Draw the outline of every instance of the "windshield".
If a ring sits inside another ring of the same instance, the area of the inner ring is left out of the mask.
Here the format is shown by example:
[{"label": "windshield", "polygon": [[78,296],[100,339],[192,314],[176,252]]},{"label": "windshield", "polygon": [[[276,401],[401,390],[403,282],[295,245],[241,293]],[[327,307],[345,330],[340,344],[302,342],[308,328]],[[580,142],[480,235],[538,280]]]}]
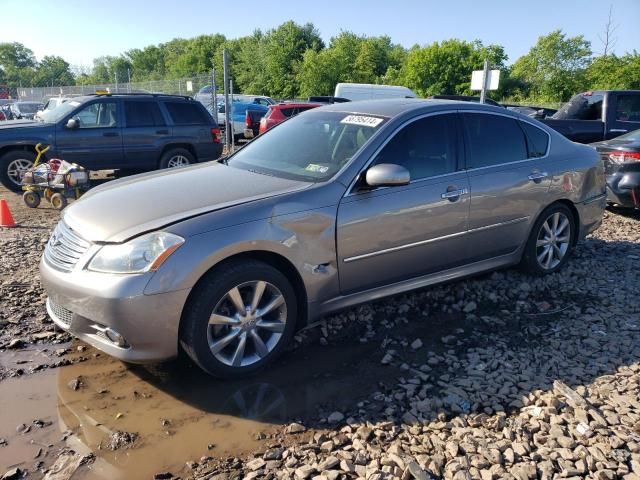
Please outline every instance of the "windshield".
[{"label": "windshield", "polygon": [[16,104],[18,108],[21,113],[36,113],[41,104],[35,103],[19,103],[17,104]]},{"label": "windshield", "polygon": [[43,121],[47,123],[53,123],[57,122],[73,111],[76,108],[82,104],[77,101],[70,101],[61,104],[54,108],[50,110],[45,111],[39,115]]},{"label": "windshield", "polygon": [[251,142],[227,160],[227,165],[264,174],[304,181],[321,182],[327,180],[337,173],[384,123],[387,119],[377,116],[339,112],[313,110],[290,119]]},{"label": "windshield", "polygon": [[602,120],[602,114],[603,94],[582,93],[574,96],[555,113],[551,117],[552,119],[565,120],[569,119],[576,120]]}]

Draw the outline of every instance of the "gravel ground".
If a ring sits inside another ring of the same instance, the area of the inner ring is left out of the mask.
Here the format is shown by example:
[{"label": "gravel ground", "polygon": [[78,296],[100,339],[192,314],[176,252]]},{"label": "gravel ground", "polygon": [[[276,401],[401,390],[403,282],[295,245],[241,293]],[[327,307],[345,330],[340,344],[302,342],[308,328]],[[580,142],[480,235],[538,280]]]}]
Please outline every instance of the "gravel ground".
[{"label": "gravel ground", "polygon": [[[264,448],[249,457],[185,459],[188,471],[173,474],[196,478],[267,478],[328,479],[345,478],[380,479],[555,478],[640,479],[640,268],[640,214],[608,210],[601,228],[580,245],[562,273],[538,279],[511,269],[398,296],[373,304],[364,305],[328,318],[319,326],[298,334],[293,352],[308,344],[352,346],[356,344],[375,345],[377,354],[370,357],[370,364],[351,374],[371,377],[372,391],[339,409],[329,404],[279,427],[263,441]],[[0,231],[0,358],[5,350],[40,344],[51,352],[50,368],[70,361],[56,343],[68,342],[68,335],[56,333],[46,315],[37,274],[38,257],[58,214],[52,210],[20,208],[18,197],[0,192],[0,197],[9,197],[12,210],[22,228]],[[18,368],[0,369],[0,377],[32,373]],[[376,382],[391,369],[402,372],[393,382]],[[354,392],[344,392],[348,400]]]}]

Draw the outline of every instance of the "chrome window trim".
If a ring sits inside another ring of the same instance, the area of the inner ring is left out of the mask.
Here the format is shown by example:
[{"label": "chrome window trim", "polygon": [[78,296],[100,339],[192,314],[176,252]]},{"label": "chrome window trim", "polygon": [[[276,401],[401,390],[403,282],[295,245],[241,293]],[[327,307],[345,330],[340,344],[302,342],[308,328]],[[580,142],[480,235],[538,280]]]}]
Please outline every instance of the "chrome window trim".
[{"label": "chrome window trim", "polygon": [[380,250],[350,257],[344,258],[342,262],[348,263],[389,253],[432,243],[439,241],[458,237],[494,228],[523,222],[529,219],[529,216],[525,216],[507,221],[480,227],[439,237],[420,241]]},{"label": "chrome window trim", "polygon": [[[490,115],[500,116],[512,119],[517,122],[519,121],[524,122],[544,132],[548,138],[546,151],[544,156],[538,157],[533,157],[514,161],[479,167],[466,168],[466,172],[472,172],[479,171],[490,168],[512,165],[529,161],[546,159],[549,155],[551,146],[551,140],[552,138],[550,133],[531,122],[525,119],[519,118],[515,116],[498,112],[479,110],[459,110],[458,113],[472,113]],[[523,133],[526,142],[526,134],[523,129]],[[463,119],[463,132],[465,127]],[[465,168],[466,166],[466,160],[465,162]]]},{"label": "chrome window trim", "polygon": [[[353,188],[363,172],[366,171],[377,156],[395,136],[402,129],[411,123],[421,120],[425,118],[440,115],[453,114],[457,114],[459,110],[446,110],[444,111],[430,112],[408,119],[398,126],[395,129],[379,147],[374,152],[349,185],[346,192],[342,197],[345,198],[371,192],[354,192]],[[423,181],[441,178],[460,173],[465,171],[462,168],[453,172],[409,181],[409,185]],[[399,188],[397,187],[377,187],[375,192],[391,188]],[[457,164],[459,159],[457,154]]]}]

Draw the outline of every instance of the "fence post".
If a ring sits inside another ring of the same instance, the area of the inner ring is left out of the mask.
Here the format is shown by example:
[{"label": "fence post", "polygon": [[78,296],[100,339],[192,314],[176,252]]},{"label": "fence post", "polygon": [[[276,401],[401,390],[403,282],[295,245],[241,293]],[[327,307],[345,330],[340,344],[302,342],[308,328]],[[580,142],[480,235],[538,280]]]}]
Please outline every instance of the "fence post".
[{"label": "fence post", "polygon": [[489,64],[488,59],[484,59],[483,76],[483,81],[481,93],[480,98],[480,103],[483,104],[485,103],[486,93],[487,88],[488,90],[489,78]]},{"label": "fence post", "polygon": [[228,152],[233,152],[234,146],[232,127],[230,115],[229,88],[229,76],[228,59],[227,50],[223,48],[223,64],[225,105],[225,138]]}]

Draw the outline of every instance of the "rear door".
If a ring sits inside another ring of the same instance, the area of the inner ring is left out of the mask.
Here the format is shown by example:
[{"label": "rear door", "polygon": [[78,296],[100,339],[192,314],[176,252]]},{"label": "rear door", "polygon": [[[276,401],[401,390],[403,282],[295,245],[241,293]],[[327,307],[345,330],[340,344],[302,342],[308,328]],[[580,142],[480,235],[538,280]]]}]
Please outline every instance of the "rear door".
[{"label": "rear door", "polygon": [[467,229],[469,203],[467,174],[460,168],[458,158],[459,150],[456,113],[449,113],[425,117],[414,121],[401,129],[374,157],[371,165],[386,163],[399,164],[408,169],[412,179],[409,185],[372,189],[356,188],[343,199],[339,207],[337,223],[337,244],[341,290],[346,293],[367,289],[451,268],[465,263],[468,250],[464,236]]},{"label": "rear door", "polygon": [[123,133],[124,161],[129,168],[141,168],[150,169],[157,168],[162,149],[170,134],[170,130],[166,123],[157,101],[150,99],[125,99],[123,103],[124,107],[124,124]]},{"label": "rear door", "polygon": [[211,160],[217,158],[217,144],[214,143],[211,130],[215,125],[213,120],[204,108],[199,102],[180,100],[168,100],[163,102],[171,122],[171,143],[192,146],[196,152],[196,161],[202,161]]},{"label": "rear door", "polygon": [[606,126],[606,139],[614,138],[618,136],[640,128],[640,93],[633,92],[608,94],[609,103],[607,108],[608,114],[608,120]]},{"label": "rear door", "polygon": [[[62,159],[77,163],[90,170],[121,168],[123,161],[123,149],[121,129],[122,123],[121,103],[116,99],[112,98],[102,98],[85,104],[78,110],[58,123],[56,127],[56,149]],[[69,118],[75,118],[79,126],[74,129],[68,129],[66,125]]]},{"label": "rear door", "polygon": [[478,261],[512,253],[525,242],[532,222],[538,213],[550,186],[553,167],[548,158],[549,135],[544,131],[526,122],[508,116],[492,113],[468,112],[462,114],[464,124],[466,163],[471,191],[468,240],[473,251],[472,261]]}]

